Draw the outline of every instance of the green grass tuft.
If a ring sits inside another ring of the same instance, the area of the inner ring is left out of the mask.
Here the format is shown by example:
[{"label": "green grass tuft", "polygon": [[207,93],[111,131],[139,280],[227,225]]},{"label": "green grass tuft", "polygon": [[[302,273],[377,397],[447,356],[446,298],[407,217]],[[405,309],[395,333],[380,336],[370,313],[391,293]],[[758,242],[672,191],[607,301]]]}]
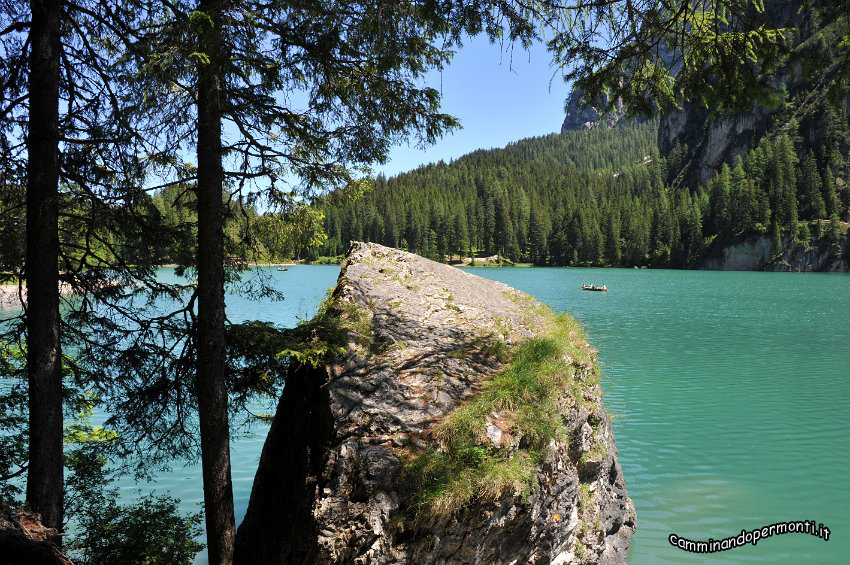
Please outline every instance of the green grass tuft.
[{"label": "green grass tuft", "polygon": [[579,483],[578,496],[579,507],[583,509],[587,509],[588,508],[592,498],[592,494],[589,483]]},{"label": "green grass tuft", "polygon": [[417,479],[417,490],[412,507],[416,519],[433,514],[443,516],[451,514],[475,497],[496,500],[507,490],[519,491],[527,495],[534,489],[532,479],[537,465],[539,454],[534,452],[519,451],[509,455],[493,453],[482,445],[454,445],[447,451],[432,450],[413,458],[407,468],[407,473]]},{"label": "green grass tuft", "polygon": [[[409,457],[406,466],[406,474],[413,490],[411,505],[416,519],[452,514],[474,498],[496,500],[508,491],[530,494],[536,484],[535,475],[538,464],[552,440],[566,435],[558,405],[558,398],[566,392],[573,394],[578,386],[574,379],[574,363],[592,363],[593,359],[579,324],[567,315],[556,315],[547,309],[544,317],[548,325],[539,336],[531,338],[506,352],[508,364],[485,382],[480,393],[459,406],[440,423],[433,433],[435,445]],[[512,446],[495,447],[486,436],[487,419],[492,414],[497,414],[503,426],[508,426]]]},{"label": "green grass tuft", "polygon": [[579,462],[586,463],[593,461],[604,461],[608,455],[607,445],[596,436],[596,430],[594,430],[593,443],[589,450],[582,454]]}]

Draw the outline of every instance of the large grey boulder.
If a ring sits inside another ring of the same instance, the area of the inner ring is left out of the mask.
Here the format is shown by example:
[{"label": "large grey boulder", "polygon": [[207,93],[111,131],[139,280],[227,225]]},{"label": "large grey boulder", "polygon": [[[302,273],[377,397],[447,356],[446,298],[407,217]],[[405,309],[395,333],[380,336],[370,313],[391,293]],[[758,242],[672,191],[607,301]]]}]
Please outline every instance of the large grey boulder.
[{"label": "large grey boulder", "polygon": [[[624,563],[635,526],[635,509],[626,492],[610,421],[604,409],[594,353],[579,332],[569,333],[575,357],[562,359],[570,385],[557,395],[556,414],[560,433],[551,437],[531,471],[529,489],[511,488],[474,494],[457,507],[441,512],[413,504],[422,499],[411,477],[411,463],[419,453],[440,453],[442,424],[486,389],[488,380],[503,371],[514,348],[541,334],[554,315],[527,295],[503,284],[473,276],[455,268],[377,244],[352,243],[327,309],[331,314],[348,319],[345,353],[317,367],[293,363],[264,448],[246,516],[237,534],[236,563],[250,564],[333,563],[456,563],[509,564]],[[516,440],[509,410],[488,414],[480,435],[481,449],[493,453],[522,453],[527,440]]]}]

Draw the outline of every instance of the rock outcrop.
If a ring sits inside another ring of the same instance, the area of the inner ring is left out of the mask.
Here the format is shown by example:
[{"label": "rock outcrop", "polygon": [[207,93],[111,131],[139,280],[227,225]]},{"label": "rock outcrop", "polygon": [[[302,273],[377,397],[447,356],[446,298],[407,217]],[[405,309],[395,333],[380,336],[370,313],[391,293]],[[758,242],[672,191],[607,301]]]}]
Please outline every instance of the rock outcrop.
[{"label": "rock outcrop", "polygon": [[[25,285],[20,286],[7,284],[0,284],[0,311],[5,310],[9,311],[20,310],[26,302],[27,296],[27,289]],[[72,286],[66,282],[60,282],[59,290],[61,294],[72,294]]]},{"label": "rock outcrop", "polygon": [[751,237],[741,242],[723,247],[712,253],[703,261],[701,268],[709,270],[745,271],[755,271],[764,270],[765,266],[769,263],[772,256],[772,245],[770,239],[763,237]]},{"label": "rock outcrop", "polygon": [[797,145],[801,159],[809,149],[817,150],[827,132],[819,120],[827,105],[850,112],[850,93],[843,77],[846,73],[842,58],[833,54],[840,52],[832,46],[833,55],[826,57],[821,49],[831,41],[839,42],[837,29],[845,29],[846,24],[836,18],[841,11],[833,11],[830,19],[812,21],[806,10],[783,0],[765,0],[765,13],[768,27],[794,29],[797,36],[789,54],[781,60],[780,64],[762,79],[777,96],[774,100],[758,100],[749,108],[739,112],[712,115],[711,109],[688,104],[661,117],[658,136],[660,154],[668,156],[677,144],[687,148],[687,157],[682,170],[670,171],[685,186],[694,187],[709,180],[724,163],[732,164],[735,158],[755,146],[764,135],[773,135],[791,122],[791,118],[798,122],[800,141]]},{"label": "rock outcrop", "polygon": [[765,266],[765,270],[781,272],[850,272],[850,239],[846,237],[834,244],[824,240],[806,245],[795,243],[788,244]]},{"label": "rock outcrop", "polygon": [[708,109],[696,108],[686,103],[684,109],[671,112],[661,117],[659,127],[658,138],[659,150],[662,155],[669,155],[676,143],[689,147],[687,168],[681,178],[688,184],[695,186],[707,182],[724,163],[731,163],[737,155],[742,155],[754,145],[769,124],[770,113],[763,107],[754,105],[751,111],[726,114],[710,120]]},{"label": "rock outcrop", "polygon": [[[777,95],[773,101],[762,96],[749,107],[736,112],[714,113],[714,109],[684,102],[682,107],[659,116],[658,147],[662,156],[669,157],[677,145],[685,150],[685,159],[670,171],[669,181],[694,189],[709,180],[724,163],[732,164],[737,156],[744,154],[758,143],[766,134],[773,135],[793,119],[798,122],[800,141],[797,145],[801,159],[810,148],[817,151],[827,130],[819,120],[827,104],[850,114],[850,90],[846,85],[846,67],[837,44],[844,35],[847,20],[838,20],[840,10],[827,10],[823,16],[812,20],[808,10],[783,0],[765,0],[766,27],[794,30],[796,35],[790,53],[780,59],[779,65],[760,79]],[[561,132],[618,124],[628,109],[619,104],[607,117],[597,109],[605,107],[604,100],[588,101],[580,89],[575,89],[567,99]],[[661,60],[675,77],[681,67],[675,62],[681,59],[662,44],[659,50]],[[822,50],[832,41],[831,56],[825,56]]]},{"label": "rock outcrop", "polygon": [[[473,454],[482,457],[512,456],[531,465],[525,485],[518,475],[487,489],[485,480],[468,472],[488,473],[486,468],[456,471],[482,488],[447,510],[426,505],[415,475],[415,462],[428,453],[439,460],[451,439],[444,436],[446,422],[483,396],[492,382],[512,364],[511,353],[537,340],[556,316],[523,292],[417,256],[375,244],[353,243],[324,313],[346,320],[345,354],[315,366],[293,362],[260,461],[246,517],[239,528],[236,543],[236,564],[333,563],[359,564],[502,563],[624,563],[636,524],[634,507],[626,492],[609,417],[604,410],[594,352],[577,329],[566,334],[573,355],[561,355],[553,366],[567,369],[547,377],[561,386],[550,404],[531,407],[533,411],[553,410],[555,427],[537,458],[526,456],[534,439],[519,435],[521,414],[508,408],[481,414]],[[508,407],[524,399],[505,399]]]},{"label": "rock outcrop", "polygon": [[701,268],[711,270],[749,271],[804,272],[850,272],[850,239],[844,236],[836,243],[831,242],[825,237],[808,244],[794,242],[785,237],[778,251],[774,249],[769,238],[762,236],[751,236],[739,242],[725,246],[709,253],[708,257],[702,262]]},{"label": "rock outcrop", "polygon": [[37,516],[27,512],[15,512],[0,502],[0,565],[73,565],[71,560],[67,558],[50,539],[57,535],[56,530],[44,527]]},{"label": "rock outcrop", "polygon": [[606,127],[613,127],[620,123],[626,116],[625,109],[620,101],[615,102],[614,107],[607,115],[603,113],[608,101],[604,99],[593,101],[587,101],[583,90],[576,88],[570,94],[565,103],[565,118],[561,127],[561,132],[589,129],[601,126]]}]

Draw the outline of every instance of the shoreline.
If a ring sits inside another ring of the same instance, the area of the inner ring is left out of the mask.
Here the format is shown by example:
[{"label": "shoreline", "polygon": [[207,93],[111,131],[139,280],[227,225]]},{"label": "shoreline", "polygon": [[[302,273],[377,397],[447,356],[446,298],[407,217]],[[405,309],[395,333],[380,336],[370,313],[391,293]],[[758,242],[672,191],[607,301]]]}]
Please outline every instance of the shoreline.
[{"label": "shoreline", "polygon": [[0,284],[0,309],[19,308],[21,307],[21,298],[26,298],[26,287],[20,287],[20,297],[19,294],[19,286],[16,284]]},{"label": "shoreline", "polygon": [[[25,301],[27,297],[27,289],[23,282],[19,288],[19,284],[0,284],[0,308],[5,309],[22,308],[22,300]],[[71,294],[71,289],[68,283],[60,282],[60,295],[67,295]]]},{"label": "shoreline", "polygon": [[[289,261],[290,262],[264,262],[248,263],[248,268],[261,267],[284,267],[296,266],[310,263]],[[162,264],[156,266],[159,268],[176,268],[179,266],[177,264],[169,263],[167,264]]]}]

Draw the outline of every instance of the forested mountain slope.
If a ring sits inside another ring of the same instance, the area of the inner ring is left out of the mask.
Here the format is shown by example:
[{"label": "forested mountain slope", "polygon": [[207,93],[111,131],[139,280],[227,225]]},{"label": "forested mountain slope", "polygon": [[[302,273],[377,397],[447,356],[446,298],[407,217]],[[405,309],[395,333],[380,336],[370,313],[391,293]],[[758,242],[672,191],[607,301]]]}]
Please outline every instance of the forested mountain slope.
[{"label": "forested mountain slope", "polygon": [[[556,265],[724,267],[717,259],[744,241],[763,247],[762,260],[746,268],[847,269],[847,260],[841,256],[850,213],[850,118],[850,93],[846,55],[850,42],[844,35],[850,16],[830,9],[807,7],[794,15],[795,32],[788,38],[788,54],[766,79],[773,82],[775,96],[754,105],[752,111],[718,116],[689,106],[646,123],[602,121],[599,128],[583,121],[578,130],[518,141],[502,149],[477,151],[450,163],[436,163],[388,179],[377,177],[372,191],[356,203],[331,195],[317,203],[324,211],[329,240],[317,253],[337,256],[352,239],[400,247],[443,261],[462,256],[499,255],[510,260]],[[805,265],[795,266],[792,257],[815,254]]]},{"label": "forested mountain slope", "polygon": [[828,165],[822,167],[813,148],[798,158],[801,140],[790,131],[762,139],[752,150],[723,167],[707,183],[693,187],[667,182],[676,175],[670,170],[684,159],[682,148],[662,158],[655,143],[657,123],[569,132],[520,141],[500,150],[478,151],[453,162],[429,165],[389,179],[376,178],[373,190],[354,203],[332,195],[319,203],[325,212],[329,238],[322,254],[335,255],[343,251],[349,240],[365,240],[403,248],[437,259],[449,260],[454,256],[499,254],[511,260],[558,265],[643,265],[687,267],[699,266],[712,245],[736,241],[752,235],[766,235],[777,241],[796,240],[803,244],[838,244],[850,206],[846,160],[847,119],[836,108],[831,117],[834,134]]},{"label": "forested mountain slope", "polygon": [[[350,240],[367,240],[407,249],[434,258],[475,253],[489,256],[499,254],[515,261],[527,257],[539,263],[605,262],[603,225],[602,219],[616,213],[625,223],[628,230],[648,232],[651,220],[640,201],[662,193],[664,172],[661,160],[653,152],[655,133],[652,124],[609,131],[598,130],[523,140],[500,150],[478,151],[453,162],[425,166],[390,179],[376,178],[374,189],[355,203],[340,202],[332,194],[324,203],[329,239],[326,254],[339,254]],[[625,251],[637,257],[650,251],[629,245]]]}]

